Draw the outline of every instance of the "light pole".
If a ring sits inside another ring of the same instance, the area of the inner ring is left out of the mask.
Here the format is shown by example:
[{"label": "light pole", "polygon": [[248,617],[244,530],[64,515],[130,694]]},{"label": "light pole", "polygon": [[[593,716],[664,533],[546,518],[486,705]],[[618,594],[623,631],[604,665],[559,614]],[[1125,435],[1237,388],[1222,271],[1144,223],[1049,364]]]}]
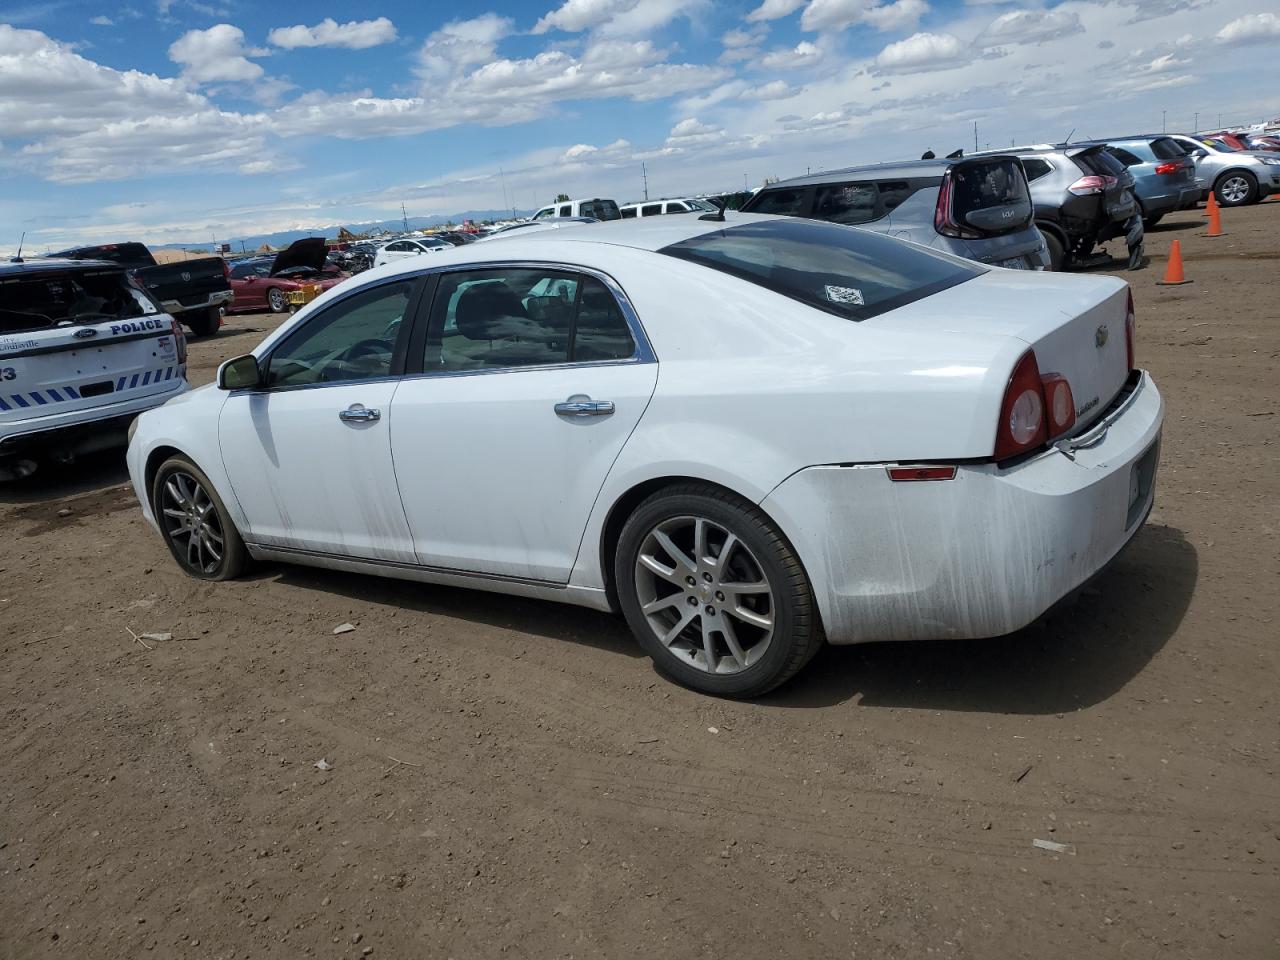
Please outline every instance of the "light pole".
[{"label": "light pole", "polygon": [[1167,111],[1162,110],[1162,133],[1167,132],[1166,123],[1166,117]]}]

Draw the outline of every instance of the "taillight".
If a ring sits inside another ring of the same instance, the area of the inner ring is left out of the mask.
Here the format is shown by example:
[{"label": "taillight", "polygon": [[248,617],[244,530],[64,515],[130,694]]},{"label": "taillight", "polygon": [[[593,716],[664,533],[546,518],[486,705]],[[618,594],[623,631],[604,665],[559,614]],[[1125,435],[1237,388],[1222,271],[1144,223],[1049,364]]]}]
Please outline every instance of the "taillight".
[{"label": "taillight", "polygon": [[1103,177],[1095,175],[1088,175],[1079,179],[1068,187],[1068,191],[1074,195],[1079,196],[1095,195],[1103,193],[1106,187],[1106,183]]},{"label": "taillight", "polygon": [[1129,290],[1125,326],[1128,370],[1136,369],[1135,359],[1136,314],[1131,290]]},{"label": "taillight", "polygon": [[976,239],[981,237],[980,233],[962,226],[955,218],[952,211],[952,204],[954,193],[954,189],[951,171],[949,169],[944,175],[939,190],[934,219],[935,228],[938,233],[949,237],[967,239]]},{"label": "taillight", "polygon": [[177,360],[178,364],[185,364],[187,360],[187,345],[184,331],[176,319],[171,319],[171,329],[175,342],[177,354]]},{"label": "taillight", "polygon": [[995,443],[994,459],[1002,460],[1025,452],[1043,444],[1047,438],[1044,391],[1034,351],[1027,351],[1019,360],[1010,379],[1002,402]]},{"label": "taillight", "polygon": [[222,260],[222,266],[224,278],[230,280],[230,270],[229,263],[224,257]]},{"label": "taillight", "polygon": [[1182,164],[1174,162],[1164,162],[1155,166],[1155,173],[1159,175],[1170,175],[1178,173],[1182,168]]},{"label": "taillight", "polygon": [[1048,434],[1050,438],[1058,437],[1069,430],[1074,424],[1076,418],[1073,395],[1068,381],[1061,374],[1049,373],[1041,376],[1045,405],[1048,412]]}]

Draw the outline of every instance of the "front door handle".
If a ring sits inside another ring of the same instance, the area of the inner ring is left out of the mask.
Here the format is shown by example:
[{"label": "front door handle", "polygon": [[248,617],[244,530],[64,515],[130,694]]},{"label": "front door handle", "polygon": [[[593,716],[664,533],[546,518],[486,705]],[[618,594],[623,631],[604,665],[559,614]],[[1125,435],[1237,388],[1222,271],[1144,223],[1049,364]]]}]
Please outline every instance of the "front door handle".
[{"label": "front door handle", "polygon": [[339,411],[338,416],[341,421],[351,423],[374,422],[380,420],[380,410],[368,408],[358,403],[354,403],[345,410]]},{"label": "front door handle", "polygon": [[578,417],[605,416],[613,414],[616,410],[613,401],[603,400],[593,400],[585,396],[578,395],[561,402],[555,403],[554,410],[557,415]]}]

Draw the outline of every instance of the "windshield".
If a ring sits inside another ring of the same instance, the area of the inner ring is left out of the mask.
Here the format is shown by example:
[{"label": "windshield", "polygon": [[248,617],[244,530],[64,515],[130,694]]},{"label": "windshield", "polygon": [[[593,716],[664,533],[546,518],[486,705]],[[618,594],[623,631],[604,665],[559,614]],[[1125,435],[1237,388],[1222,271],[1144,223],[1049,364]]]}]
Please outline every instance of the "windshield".
[{"label": "windshield", "polygon": [[877,233],[820,221],[786,218],[739,225],[695,237],[661,249],[662,253],[718,270],[847,319],[864,320],[928,296],[986,272],[981,267],[919,248]]},{"label": "windshield", "polygon": [[11,333],[108,320],[122,320],[158,314],[160,310],[147,294],[133,284],[120,269],[72,273],[41,272],[0,280],[0,332]]}]

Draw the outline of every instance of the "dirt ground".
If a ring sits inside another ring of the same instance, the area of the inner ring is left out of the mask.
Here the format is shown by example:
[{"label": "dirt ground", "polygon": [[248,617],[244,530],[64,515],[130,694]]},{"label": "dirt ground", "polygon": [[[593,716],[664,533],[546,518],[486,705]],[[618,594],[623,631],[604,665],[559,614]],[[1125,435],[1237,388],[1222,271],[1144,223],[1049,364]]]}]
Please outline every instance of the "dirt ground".
[{"label": "dirt ground", "polygon": [[[1104,578],[1047,621],[1002,640],[829,648],[796,681],[759,703],[724,702],[677,688],[654,673],[617,619],[571,607],[276,565],[240,582],[206,585],[183,576],[141,517],[115,454],[0,489],[0,958],[30,958],[485,957],[1256,958],[1280,956],[1280,550],[1280,242],[1280,201],[1224,213],[1226,237],[1207,239],[1199,212],[1176,214],[1149,235],[1150,268],[1131,275],[1139,316],[1139,362],[1153,371],[1168,403],[1156,508],[1146,528]],[[218,338],[191,344],[193,382],[207,382],[219,360],[249,350],[276,321],[264,315],[233,318]],[[1173,239],[1181,239],[1190,286],[1157,287]],[[145,650],[128,631],[173,633]],[[1035,838],[1070,845],[1066,854],[1033,847]]]}]

